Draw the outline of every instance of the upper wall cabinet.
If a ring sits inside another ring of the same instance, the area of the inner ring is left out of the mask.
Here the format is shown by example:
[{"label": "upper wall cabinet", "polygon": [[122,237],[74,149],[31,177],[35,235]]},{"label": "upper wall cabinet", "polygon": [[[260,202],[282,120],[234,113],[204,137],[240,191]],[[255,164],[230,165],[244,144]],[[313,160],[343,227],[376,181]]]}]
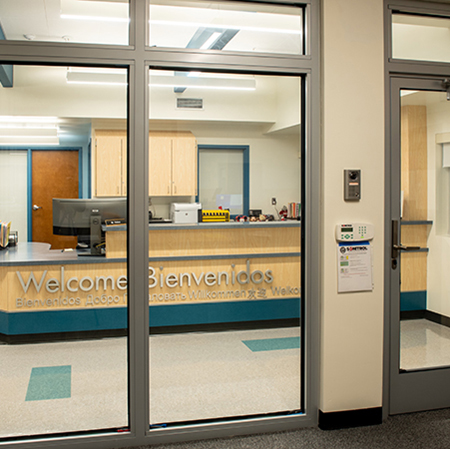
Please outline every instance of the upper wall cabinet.
[{"label": "upper wall cabinet", "polygon": [[189,132],[175,132],[153,131],[149,133],[149,196],[193,196],[197,194],[197,143],[194,135]]},{"label": "upper wall cabinet", "polygon": [[94,135],[94,140],[95,150],[94,154],[95,164],[95,177],[94,182],[95,184],[94,195],[98,197],[114,197],[127,195],[127,157],[127,136],[125,130],[95,130]]}]

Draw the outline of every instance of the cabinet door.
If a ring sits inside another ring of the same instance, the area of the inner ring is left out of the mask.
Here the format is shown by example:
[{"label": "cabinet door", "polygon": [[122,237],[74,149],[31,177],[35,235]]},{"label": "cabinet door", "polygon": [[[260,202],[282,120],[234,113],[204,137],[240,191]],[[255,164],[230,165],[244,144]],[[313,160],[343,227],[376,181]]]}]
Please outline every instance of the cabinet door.
[{"label": "cabinet door", "polygon": [[196,140],[193,135],[188,135],[173,138],[172,178],[172,194],[182,196],[194,196],[197,192],[197,149]]},{"label": "cabinet door", "polygon": [[122,165],[121,170],[121,179],[122,183],[121,188],[121,192],[122,196],[127,196],[127,140],[126,136],[122,138],[121,164]]},{"label": "cabinet door", "polygon": [[108,132],[106,131],[96,132],[95,140],[96,152],[95,150],[96,160],[96,175],[95,196],[101,197],[122,196],[122,140],[123,136],[115,131]]},{"label": "cabinet door", "polygon": [[171,163],[172,157],[172,138],[170,135],[159,133],[150,133],[149,138],[149,196],[168,196],[172,195],[172,191],[171,187],[172,181],[172,167]]}]

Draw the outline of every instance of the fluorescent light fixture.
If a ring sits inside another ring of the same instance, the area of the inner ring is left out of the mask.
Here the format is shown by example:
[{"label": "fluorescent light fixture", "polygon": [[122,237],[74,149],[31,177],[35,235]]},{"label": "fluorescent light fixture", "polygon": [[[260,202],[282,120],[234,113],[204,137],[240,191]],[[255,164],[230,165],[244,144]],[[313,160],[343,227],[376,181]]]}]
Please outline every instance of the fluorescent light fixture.
[{"label": "fluorescent light fixture", "polygon": [[31,146],[40,146],[59,145],[58,128],[54,122],[58,120],[56,117],[18,117],[4,116],[0,118],[0,145],[22,146],[26,145]]},{"label": "fluorescent light fixture", "polygon": [[0,145],[21,146],[25,145],[30,146],[42,146],[55,145],[59,145],[59,137],[50,138],[52,137],[39,137],[7,136],[0,136]]},{"label": "fluorescent light fixture", "polygon": [[21,130],[28,129],[26,130],[37,129],[58,129],[57,125],[49,123],[50,124],[42,123],[44,124],[39,123],[37,124],[15,123],[0,123],[0,129]]},{"label": "fluorescent light fixture", "polygon": [[157,25],[178,26],[200,28],[209,28],[226,29],[242,31],[262,32],[267,33],[273,33],[288,34],[301,35],[303,31],[294,29],[286,29],[272,28],[260,27],[220,24],[209,23],[189,22],[174,21],[164,20],[152,20],[148,20],[150,24]]},{"label": "fluorescent light fixture", "polygon": [[59,0],[61,15],[60,16],[62,19],[88,21],[124,23],[129,23],[129,1],[114,2],[67,0]]},{"label": "fluorescent light fixture", "polygon": [[[223,78],[200,77],[201,72],[190,72],[188,76],[167,76],[151,75],[149,85],[163,87],[179,87],[203,89],[236,90],[256,90],[256,83],[255,79]],[[108,72],[107,70],[102,71],[96,70],[91,71],[88,69],[80,70],[71,68],[67,70],[66,78],[68,83],[73,84],[113,85],[118,85],[123,86],[127,85],[127,75],[125,71]]]},{"label": "fluorescent light fixture", "polygon": [[245,90],[252,91],[256,89],[256,83],[255,79],[212,78],[200,77],[172,76],[150,76],[150,86],[169,87],[183,87],[187,88],[229,90]]},{"label": "fluorescent light fixture", "polygon": [[200,49],[209,49],[221,35],[223,33],[218,32],[214,32],[205,42],[204,44],[200,46]]},{"label": "fluorescent light fixture", "polygon": [[63,19],[77,20],[86,21],[97,21],[108,22],[125,23],[129,23],[130,19],[128,18],[117,17],[97,16],[71,15],[73,14],[62,14],[59,16]]},{"label": "fluorescent light fixture", "polygon": [[12,137],[35,138],[39,138],[58,137],[58,131],[56,128],[52,129],[40,128],[30,129],[24,128],[20,129],[16,128],[0,128],[0,137]]},{"label": "fluorescent light fixture", "polygon": [[106,72],[98,72],[94,71],[90,72],[84,71],[78,71],[68,70],[66,77],[67,83],[72,84],[85,84],[108,85],[127,85],[127,75],[126,71],[122,71],[122,73],[113,72],[109,73],[105,71]]},{"label": "fluorescent light fixture", "polygon": [[91,73],[108,74],[106,75],[113,74],[120,74],[122,75],[126,73],[126,69],[114,68],[89,67],[68,67],[66,72],[81,73]]},{"label": "fluorescent light fixture", "polygon": [[0,116],[0,123],[9,123],[26,125],[30,123],[51,123],[55,124],[59,122],[59,120],[57,117],[47,116]]}]

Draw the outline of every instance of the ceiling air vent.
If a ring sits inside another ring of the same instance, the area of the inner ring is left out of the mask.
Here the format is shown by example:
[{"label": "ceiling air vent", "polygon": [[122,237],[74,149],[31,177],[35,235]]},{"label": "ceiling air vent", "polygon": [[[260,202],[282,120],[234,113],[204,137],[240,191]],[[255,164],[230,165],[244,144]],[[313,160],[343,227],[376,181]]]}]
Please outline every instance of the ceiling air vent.
[{"label": "ceiling air vent", "polygon": [[177,109],[194,109],[198,110],[203,109],[203,99],[187,98],[177,98]]}]

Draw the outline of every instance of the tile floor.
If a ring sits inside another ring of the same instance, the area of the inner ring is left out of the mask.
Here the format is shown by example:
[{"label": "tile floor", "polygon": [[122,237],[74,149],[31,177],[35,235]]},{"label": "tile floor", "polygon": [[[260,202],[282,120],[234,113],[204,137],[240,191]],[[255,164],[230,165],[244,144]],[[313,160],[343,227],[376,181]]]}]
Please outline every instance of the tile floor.
[{"label": "tile floor", "polygon": [[[298,327],[243,331],[155,335],[150,338],[150,421],[155,425],[168,423],[295,410],[300,408],[300,341]],[[40,434],[126,427],[128,423],[127,402],[127,341],[124,337],[97,340],[18,345],[0,344],[0,437]],[[450,365],[450,328],[425,320],[401,321],[401,368],[412,369]]]},{"label": "tile floor", "polygon": [[[300,341],[298,328],[285,328],[228,332],[155,335],[150,337],[150,415],[152,424],[207,419],[295,410],[300,408]],[[0,438],[4,437],[126,427],[128,423],[127,402],[127,338],[110,338],[97,340],[14,345],[0,344]]]},{"label": "tile floor", "polygon": [[405,320],[401,321],[400,339],[401,341],[400,368],[407,370],[445,366],[450,366],[450,328],[425,319],[419,319],[417,320]]}]

